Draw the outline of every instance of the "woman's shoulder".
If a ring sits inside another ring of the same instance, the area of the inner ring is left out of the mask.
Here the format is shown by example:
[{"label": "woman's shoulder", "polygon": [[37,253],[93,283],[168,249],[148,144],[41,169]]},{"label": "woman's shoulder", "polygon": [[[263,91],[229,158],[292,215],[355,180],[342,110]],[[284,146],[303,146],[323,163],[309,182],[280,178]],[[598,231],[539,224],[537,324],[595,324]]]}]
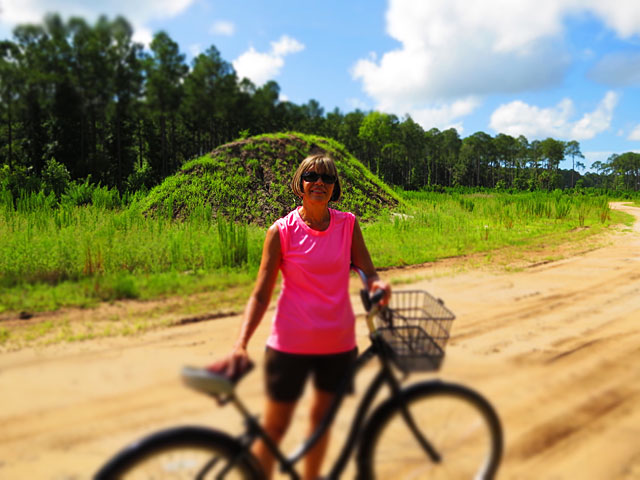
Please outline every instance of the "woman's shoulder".
[{"label": "woman's shoulder", "polygon": [[274,225],[279,225],[277,226],[285,227],[292,224],[296,222],[297,212],[297,208],[295,208],[286,215],[280,218],[274,222]]},{"label": "woman's shoulder", "polygon": [[350,212],[345,212],[333,209],[329,209],[331,213],[332,217],[340,221],[344,221],[351,222],[355,221],[355,217],[356,218],[354,214]]}]

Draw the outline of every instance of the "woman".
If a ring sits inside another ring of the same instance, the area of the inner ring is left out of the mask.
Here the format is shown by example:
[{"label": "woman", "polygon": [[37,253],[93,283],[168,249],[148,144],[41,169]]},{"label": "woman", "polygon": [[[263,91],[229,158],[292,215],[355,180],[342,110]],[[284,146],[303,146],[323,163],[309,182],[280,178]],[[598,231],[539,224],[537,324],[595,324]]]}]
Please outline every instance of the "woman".
[{"label": "woman", "polygon": [[[389,300],[390,286],[378,278],[357,221],[353,214],[330,209],[328,203],[340,199],[341,189],[335,162],[323,153],[304,158],[292,180],[292,191],[302,199],[302,205],[274,223],[267,232],[256,284],[245,309],[240,334],[230,354],[224,359],[211,365],[210,369],[231,376],[248,364],[247,344],[266,311],[280,270],[283,275],[282,288],[267,345],[265,364],[267,396],[263,427],[278,445],[287,429],[307,378],[311,375],[314,385],[309,433],[314,431],[333,399],[345,372],[356,357],[355,320],[348,292],[350,264],[358,266],[367,276],[370,290],[383,289],[386,293],[383,303]],[[318,477],[328,441],[328,432],[305,457],[304,479],[314,479]],[[267,477],[271,477],[274,459],[264,443],[258,440],[253,449]]]}]

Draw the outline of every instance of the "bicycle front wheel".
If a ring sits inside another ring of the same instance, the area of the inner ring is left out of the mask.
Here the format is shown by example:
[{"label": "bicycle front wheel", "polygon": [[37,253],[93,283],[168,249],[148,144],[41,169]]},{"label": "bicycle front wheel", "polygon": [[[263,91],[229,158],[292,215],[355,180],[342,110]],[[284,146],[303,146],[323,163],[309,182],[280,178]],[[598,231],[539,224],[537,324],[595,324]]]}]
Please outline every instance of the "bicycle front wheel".
[{"label": "bicycle front wheel", "polygon": [[[422,382],[401,391],[402,401],[392,398],[378,408],[365,428],[358,454],[359,479],[493,479],[501,459],[503,440],[501,426],[497,415],[491,405],[479,394],[461,385],[438,382]],[[404,403],[416,428],[420,432],[417,436],[411,429],[403,412]],[[434,449],[430,455],[427,450],[426,443]],[[419,435],[426,441],[421,442]]]},{"label": "bicycle front wheel", "polygon": [[113,480],[117,479],[128,480],[174,479],[246,479],[251,480],[264,478],[254,456],[236,440],[226,434],[212,430],[196,427],[181,427],[159,432],[135,443],[118,454],[95,475],[94,480]]}]

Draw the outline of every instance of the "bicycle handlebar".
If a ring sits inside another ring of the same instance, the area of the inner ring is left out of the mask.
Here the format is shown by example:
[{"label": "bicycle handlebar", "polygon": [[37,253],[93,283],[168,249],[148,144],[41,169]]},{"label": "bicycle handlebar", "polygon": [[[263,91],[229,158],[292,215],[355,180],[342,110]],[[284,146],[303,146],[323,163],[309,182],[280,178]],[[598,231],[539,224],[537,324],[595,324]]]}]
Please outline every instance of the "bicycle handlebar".
[{"label": "bicycle handlebar", "polygon": [[378,305],[385,295],[385,291],[382,289],[377,289],[374,293],[370,295],[368,290],[364,287],[360,292],[361,299],[366,311],[369,312],[372,308],[374,306]]},{"label": "bicycle handlebar", "polygon": [[357,273],[362,281],[363,287],[360,291],[360,297],[367,314],[367,324],[371,333],[375,330],[372,320],[378,310],[378,304],[384,297],[386,292],[382,289],[378,289],[371,294],[369,293],[368,284],[368,279],[365,273],[359,268],[352,264],[350,268]]}]

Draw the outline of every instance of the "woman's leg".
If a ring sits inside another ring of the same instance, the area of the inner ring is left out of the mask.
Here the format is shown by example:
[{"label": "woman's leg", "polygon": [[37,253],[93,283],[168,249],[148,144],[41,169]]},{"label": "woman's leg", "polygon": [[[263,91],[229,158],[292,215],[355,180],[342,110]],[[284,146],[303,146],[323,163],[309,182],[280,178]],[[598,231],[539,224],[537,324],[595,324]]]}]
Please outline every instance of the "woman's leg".
[{"label": "woman's leg", "polygon": [[[268,398],[266,404],[264,422],[263,427],[266,432],[278,446],[287,430],[291,420],[296,404],[296,402],[280,402],[272,400]],[[275,458],[262,439],[258,439],[252,447],[252,451],[260,463],[267,479],[271,479]]]},{"label": "woman's leg", "polygon": [[[329,439],[329,428],[308,453],[305,458],[303,479],[307,480],[316,480],[319,476]],[[333,401],[335,394],[314,388],[311,408],[310,425],[308,435],[309,437],[316,430]]]}]

